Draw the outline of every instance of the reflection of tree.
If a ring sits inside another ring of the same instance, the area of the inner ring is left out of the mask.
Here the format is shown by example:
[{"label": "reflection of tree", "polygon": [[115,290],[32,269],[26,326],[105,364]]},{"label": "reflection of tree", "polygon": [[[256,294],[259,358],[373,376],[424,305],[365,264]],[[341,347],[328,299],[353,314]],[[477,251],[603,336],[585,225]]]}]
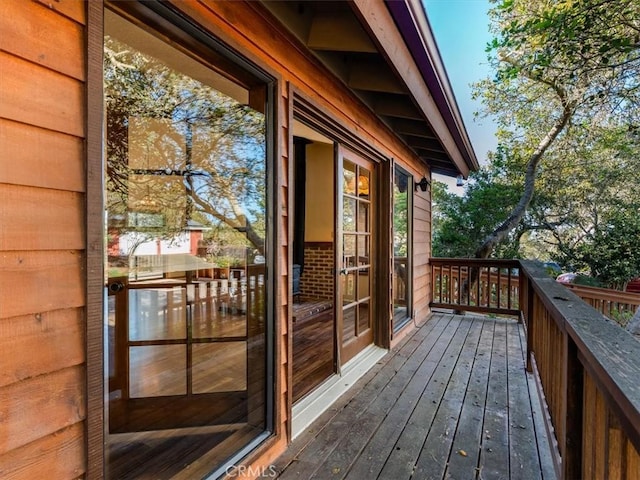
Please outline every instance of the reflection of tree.
[{"label": "reflection of tree", "polygon": [[408,239],[407,235],[408,231],[408,200],[407,191],[402,192],[395,188],[394,189],[393,229],[394,235],[394,256],[407,256]]},{"label": "reflection of tree", "polygon": [[[107,206],[110,217],[110,225],[122,231],[146,232],[149,237],[171,239],[185,229],[188,221],[194,218],[207,225],[223,224],[244,236],[245,243],[263,253],[265,229],[265,122],[262,114],[214,89],[112,39],[105,41],[105,98],[107,109]],[[146,216],[143,222],[131,222],[132,213]]]}]

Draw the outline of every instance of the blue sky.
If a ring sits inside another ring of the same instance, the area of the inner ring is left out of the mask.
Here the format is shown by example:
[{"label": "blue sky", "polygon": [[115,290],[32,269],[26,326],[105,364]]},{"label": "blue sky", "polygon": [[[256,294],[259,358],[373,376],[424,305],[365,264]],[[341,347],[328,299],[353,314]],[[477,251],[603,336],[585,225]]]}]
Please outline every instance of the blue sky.
[{"label": "blue sky", "polygon": [[451,84],[468,133],[477,157],[481,164],[485,161],[487,151],[494,149],[496,144],[494,136],[495,127],[489,119],[479,118],[474,121],[474,112],[481,109],[480,103],[472,100],[470,84],[489,75],[485,49],[491,38],[488,27],[489,22],[487,12],[490,6],[488,0],[422,0],[425,6],[428,18],[435,37]]}]

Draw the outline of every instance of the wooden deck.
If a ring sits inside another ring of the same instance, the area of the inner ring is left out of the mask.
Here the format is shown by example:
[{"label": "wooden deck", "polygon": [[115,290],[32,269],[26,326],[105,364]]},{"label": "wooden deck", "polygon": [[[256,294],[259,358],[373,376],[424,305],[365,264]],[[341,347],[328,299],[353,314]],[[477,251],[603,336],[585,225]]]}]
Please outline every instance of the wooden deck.
[{"label": "wooden deck", "polygon": [[522,326],[511,319],[437,313],[407,337],[345,394],[307,430],[298,437],[276,463],[280,479],[441,479],[550,479],[555,477],[535,382],[525,371],[523,350],[527,347]]}]

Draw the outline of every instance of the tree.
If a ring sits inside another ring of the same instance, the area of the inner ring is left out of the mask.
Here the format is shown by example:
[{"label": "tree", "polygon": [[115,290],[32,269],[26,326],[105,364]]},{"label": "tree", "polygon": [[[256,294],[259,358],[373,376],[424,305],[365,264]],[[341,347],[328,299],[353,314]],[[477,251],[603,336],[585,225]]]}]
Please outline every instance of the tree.
[{"label": "tree", "polygon": [[[605,258],[592,250],[591,255],[585,255],[585,245],[591,243],[596,237],[600,247],[598,251],[612,259],[616,257],[632,262],[632,258],[620,247],[621,243],[607,232],[611,224],[620,224],[621,219],[627,219],[632,224],[640,209],[640,198],[637,193],[640,182],[640,139],[625,128],[594,128],[582,137],[572,136],[572,148],[561,157],[551,156],[546,164],[542,166],[537,181],[537,190],[527,216],[537,228],[532,241],[538,244],[540,250],[547,250],[553,258],[570,271],[588,270],[602,281],[613,286],[622,284],[635,275],[619,270],[615,279],[609,275],[601,275],[602,269],[596,265]],[[632,228],[626,230],[630,241],[637,244],[640,237]],[[620,225],[617,231],[622,232],[627,227]]]},{"label": "tree", "polygon": [[522,220],[533,198],[541,161],[552,149],[558,152],[567,151],[566,138],[571,136],[573,130],[589,129],[594,125],[602,126],[627,124],[630,128],[637,128],[640,110],[640,5],[636,0],[586,0],[578,1],[504,0],[490,11],[495,38],[488,48],[489,60],[495,71],[495,77],[479,83],[475,88],[484,105],[484,112],[497,120],[500,147],[509,159],[509,163],[520,168],[523,173],[520,199],[507,218],[488,235],[476,251],[476,257],[486,257]]},{"label": "tree", "polygon": [[[471,257],[482,241],[516,205],[518,199],[516,190],[514,190],[502,171],[496,168],[486,168],[480,171],[472,173],[469,181],[466,185],[464,195],[460,196],[447,191],[445,184],[438,182],[432,183],[433,207],[433,254],[437,257]],[[514,258],[518,256],[520,234],[516,229],[503,239],[496,247],[494,255],[499,257]]]},{"label": "tree", "polygon": [[[537,188],[528,210],[518,225],[494,250],[493,256],[514,258],[526,256],[555,260],[568,271],[587,271],[602,283],[613,288],[623,288],[628,280],[640,275],[639,221],[640,215],[640,138],[626,128],[596,128],[575,130],[563,141],[569,148],[563,151],[553,150],[548,153],[547,161],[541,165],[536,182]],[[433,248],[435,256],[469,257],[486,236],[518,202],[516,187],[522,178],[522,172],[512,166],[507,168],[507,159],[499,150],[491,156],[491,162],[472,177],[462,197],[447,193],[442,184],[433,186],[434,203]]]}]

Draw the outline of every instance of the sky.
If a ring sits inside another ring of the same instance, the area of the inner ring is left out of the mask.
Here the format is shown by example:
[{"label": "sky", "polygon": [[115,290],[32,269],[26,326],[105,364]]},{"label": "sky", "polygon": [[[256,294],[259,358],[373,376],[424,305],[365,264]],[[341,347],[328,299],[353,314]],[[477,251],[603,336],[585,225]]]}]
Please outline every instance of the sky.
[{"label": "sky", "polygon": [[474,120],[474,113],[482,108],[480,102],[472,100],[470,84],[488,76],[490,72],[488,67],[485,49],[491,38],[488,28],[489,22],[487,14],[490,5],[488,0],[422,0],[444,64],[469,136],[478,159],[481,164],[485,163],[487,152],[494,149],[496,145],[494,134],[495,126],[489,119],[479,117]]}]

